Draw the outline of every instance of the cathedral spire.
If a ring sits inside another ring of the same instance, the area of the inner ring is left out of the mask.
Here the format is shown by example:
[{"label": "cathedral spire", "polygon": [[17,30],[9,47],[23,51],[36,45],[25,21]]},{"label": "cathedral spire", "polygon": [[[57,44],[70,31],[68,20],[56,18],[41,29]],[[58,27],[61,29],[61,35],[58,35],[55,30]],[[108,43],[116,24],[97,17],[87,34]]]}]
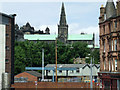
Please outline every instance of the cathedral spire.
[{"label": "cathedral spire", "polygon": [[67,24],[66,21],[66,17],[65,12],[64,3],[62,3],[61,13],[60,20],[60,25],[66,25]]}]

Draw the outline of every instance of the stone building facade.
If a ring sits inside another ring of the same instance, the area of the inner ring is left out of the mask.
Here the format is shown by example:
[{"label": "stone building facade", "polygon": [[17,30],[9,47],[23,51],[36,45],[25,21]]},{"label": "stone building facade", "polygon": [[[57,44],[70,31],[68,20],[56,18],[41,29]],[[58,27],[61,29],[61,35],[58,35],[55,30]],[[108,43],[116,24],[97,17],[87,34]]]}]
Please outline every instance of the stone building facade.
[{"label": "stone building facade", "polygon": [[24,34],[50,34],[50,30],[47,26],[44,33],[42,30],[38,30],[38,31],[34,29],[35,28],[31,26],[29,22],[26,23],[26,24],[21,27],[19,27],[17,23],[15,26],[15,40],[18,41],[24,41]]},{"label": "stone building facade", "polygon": [[99,24],[100,32],[100,36],[99,34],[100,38],[100,70],[99,75],[102,81],[102,88],[106,89],[106,88],[110,90],[117,90],[118,87],[120,90],[120,1],[118,0],[117,3],[116,8],[114,3],[113,0],[108,0],[105,7],[101,6],[100,11]]},{"label": "stone building facade", "polygon": [[[7,83],[9,83],[13,84],[14,82],[14,28],[15,16],[17,15],[13,14],[15,15],[8,15],[1,13],[0,14],[0,89],[5,87],[5,82]],[[10,82],[8,81],[6,82],[6,80],[9,75],[11,78],[11,80],[8,78],[10,81]]]}]

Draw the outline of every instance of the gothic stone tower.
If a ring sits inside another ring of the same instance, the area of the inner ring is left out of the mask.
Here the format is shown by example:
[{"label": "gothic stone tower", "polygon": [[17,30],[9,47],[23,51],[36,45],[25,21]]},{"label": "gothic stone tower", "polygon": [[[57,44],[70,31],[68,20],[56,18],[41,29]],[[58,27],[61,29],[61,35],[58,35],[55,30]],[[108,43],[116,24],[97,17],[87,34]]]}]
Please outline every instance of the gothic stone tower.
[{"label": "gothic stone tower", "polygon": [[68,42],[67,41],[68,35],[68,25],[67,25],[65,12],[64,3],[62,3],[61,13],[60,20],[58,27],[58,40],[64,43]]}]

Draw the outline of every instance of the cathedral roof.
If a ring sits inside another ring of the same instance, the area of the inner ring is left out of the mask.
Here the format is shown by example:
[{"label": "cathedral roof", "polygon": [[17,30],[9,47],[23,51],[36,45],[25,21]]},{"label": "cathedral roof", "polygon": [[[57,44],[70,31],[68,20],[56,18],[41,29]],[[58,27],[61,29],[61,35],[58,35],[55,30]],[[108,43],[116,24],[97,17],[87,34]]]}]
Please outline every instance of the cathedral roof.
[{"label": "cathedral roof", "polygon": [[93,34],[80,34],[82,35],[76,34],[72,34],[74,35],[68,35],[68,40],[93,40]]},{"label": "cathedral roof", "polygon": [[[58,35],[49,35],[43,34],[45,35],[41,34],[43,35],[36,35],[38,34],[34,35],[36,34],[30,35],[32,34],[28,35],[30,34],[25,34],[24,37],[24,39],[31,40],[42,40],[40,41],[47,40],[45,41],[50,40],[56,40],[56,39]],[[77,34],[73,34],[75,35],[68,35],[68,40],[74,40],[72,41],[77,40],[93,40],[93,36],[94,38],[93,34],[81,34],[83,35]]]}]

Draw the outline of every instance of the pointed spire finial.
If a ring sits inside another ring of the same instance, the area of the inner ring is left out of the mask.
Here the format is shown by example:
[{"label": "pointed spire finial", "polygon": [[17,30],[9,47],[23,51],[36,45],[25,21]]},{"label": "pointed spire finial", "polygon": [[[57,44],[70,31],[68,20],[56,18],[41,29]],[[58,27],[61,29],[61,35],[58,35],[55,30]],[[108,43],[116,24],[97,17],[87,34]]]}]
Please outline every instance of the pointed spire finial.
[{"label": "pointed spire finial", "polygon": [[104,7],[102,3],[101,7]]},{"label": "pointed spire finial", "polygon": [[62,2],[61,14],[60,21],[60,25],[66,25],[66,16],[65,12],[64,3]]},{"label": "pointed spire finial", "polygon": [[62,8],[64,8],[64,2],[62,2]]}]

